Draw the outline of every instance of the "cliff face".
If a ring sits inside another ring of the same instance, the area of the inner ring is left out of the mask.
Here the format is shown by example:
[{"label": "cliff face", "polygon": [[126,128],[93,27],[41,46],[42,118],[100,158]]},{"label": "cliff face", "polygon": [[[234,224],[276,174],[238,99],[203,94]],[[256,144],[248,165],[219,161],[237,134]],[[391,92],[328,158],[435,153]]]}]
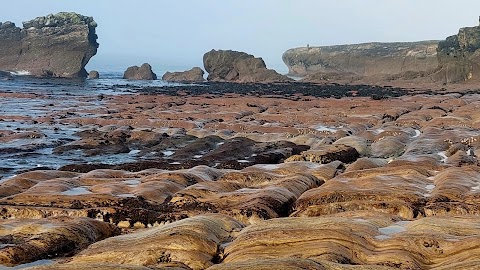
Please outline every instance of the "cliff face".
[{"label": "cliff face", "polygon": [[438,41],[423,41],[425,42],[403,43],[372,43],[316,47],[304,47],[287,50],[283,55],[283,61],[288,66],[290,75],[303,76],[310,74],[321,72],[326,73],[348,73],[362,76],[383,75],[391,75],[409,71],[419,72],[420,71],[425,71],[438,66],[437,51]]},{"label": "cliff face", "polygon": [[419,82],[429,82],[446,84],[473,80],[480,81],[480,26],[460,28],[458,34],[449,37],[442,41],[428,41],[401,43],[367,43],[363,44],[297,48],[286,51],[283,56],[283,60],[288,67],[290,75],[306,76],[305,80],[316,81],[349,77],[358,80],[371,78],[381,80],[395,80],[399,79],[408,80],[415,80]]},{"label": "cliff face", "polygon": [[439,68],[435,75],[435,79],[447,83],[465,81],[474,79],[478,80],[480,76],[480,26],[470,27],[461,28],[458,34],[448,37],[446,40],[439,42],[438,50]]},{"label": "cliff face", "polygon": [[96,54],[98,46],[95,30],[97,25],[93,18],[84,16],[74,13],[62,13],[40,17],[23,23],[23,29],[10,22],[0,23],[0,70],[15,71],[28,71],[31,75],[38,76],[69,77],[86,77],[87,73],[84,68],[90,58]]}]

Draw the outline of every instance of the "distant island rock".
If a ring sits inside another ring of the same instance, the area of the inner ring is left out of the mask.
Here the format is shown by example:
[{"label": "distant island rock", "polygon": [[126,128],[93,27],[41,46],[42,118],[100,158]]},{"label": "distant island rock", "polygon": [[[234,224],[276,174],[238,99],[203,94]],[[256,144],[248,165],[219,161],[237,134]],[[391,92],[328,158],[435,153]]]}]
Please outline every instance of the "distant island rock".
[{"label": "distant island rock", "polygon": [[190,70],[181,72],[167,72],[163,75],[162,80],[169,82],[201,82],[205,81],[204,76],[203,78],[204,72],[200,67],[195,67]]},{"label": "distant island rock", "polygon": [[147,63],[145,63],[139,67],[137,66],[132,66],[128,68],[127,69],[124,73],[123,79],[135,80],[157,80],[157,76],[152,70],[152,66]]},{"label": "distant island rock", "polygon": [[226,82],[240,82],[244,83],[249,82],[258,82],[262,83],[271,82],[279,82],[290,81],[291,79],[283,75],[277,73],[275,70],[267,69],[265,63],[262,58],[257,58],[252,55],[242,52],[227,50],[212,50],[204,55],[203,60],[205,69],[209,74],[207,80],[209,81]]},{"label": "distant island rock", "polygon": [[26,72],[34,76],[65,77],[87,77],[87,73],[85,67],[90,59],[96,54],[98,46],[95,29],[97,25],[93,18],[74,13],[66,12],[62,12],[55,15],[51,14],[43,17],[38,17],[30,21],[23,22],[23,28],[16,27],[14,23],[10,22],[0,23],[0,70],[19,72]]},{"label": "distant island rock", "polygon": [[429,82],[446,84],[474,80],[480,81],[480,26],[461,28],[458,34],[449,37],[443,41],[429,41],[394,43],[371,43],[314,47],[309,46],[291,49],[287,50],[282,56],[284,63],[288,66],[290,75],[304,77],[304,81],[316,82],[321,81],[337,81],[348,78],[354,81],[369,78],[388,81],[401,79],[422,82]]}]

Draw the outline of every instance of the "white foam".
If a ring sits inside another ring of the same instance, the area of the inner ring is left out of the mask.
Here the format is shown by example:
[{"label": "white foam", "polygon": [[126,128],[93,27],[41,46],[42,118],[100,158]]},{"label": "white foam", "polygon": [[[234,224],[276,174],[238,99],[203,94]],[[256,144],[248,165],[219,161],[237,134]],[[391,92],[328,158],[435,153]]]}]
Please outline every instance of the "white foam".
[{"label": "white foam", "polygon": [[20,70],[18,71],[13,71],[9,72],[13,75],[18,76],[27,76],[32,74],[28,71],[24,70]]},{"label": "white foam", "polygon": [[470,190],[475,192],[480,190],[480,184],[478,184],[478,185],[471,188],[472,189]]},{"label": "white foam", "polygon": [[248,163],[251,161],[245,160],[237,160],[237,162],[242,163]]},{"label": "white foam", "polygon": [[171,156],[176,153],[174,152],[176,151],[167,150],[166,151],[162,151],[162,154],[167,157]]},{"label": "white foam", "polygon": [[416,138],[420,136],[421,134],[420,130],[415,130],[415,136],[414,134],[413,138]]},{"label": "white foam", "polygon": [[193,157],[194,159],[198,159],[204,156],[202,155],[194,155]]},{"label": "white foam", "polygon": [[60,193],[62,195],[72,196],[79,195],[84,195],[93,193],[84,187],[76,187],[71,189]]},{"label": "white foam", "polygon": [[182,163],[178,162],[172,162],[168,164],[172,165],[179,165]]},{"label": "white foam", "polygon": [[132,155],[134,155],[139,153],[142,151],[138,150],[132,150],[127,154]]}]

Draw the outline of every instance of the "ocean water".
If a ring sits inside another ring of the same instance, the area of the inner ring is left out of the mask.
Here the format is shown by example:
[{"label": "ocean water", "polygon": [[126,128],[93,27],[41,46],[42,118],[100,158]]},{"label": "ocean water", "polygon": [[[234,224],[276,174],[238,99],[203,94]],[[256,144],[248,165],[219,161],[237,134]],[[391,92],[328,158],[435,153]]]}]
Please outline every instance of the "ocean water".
[{"label": "ocean water", "polygon": [[[76,139],[75,133],[80,130],[76,125],[51,124],[34,121],[37,118],[49,115],[54,109],[63,111],[101,108],[104,101],[97,97],[104,95],[133,94],[142,87],[149,86],[178,86],[182,84],[170,84],[161,80],[149,81],[135,81],[122,79],[123,73],[119,72],[103,72],[99,80],[77,79],[37,78],[29,76],[15,76],[13,80],[0,81],[0,92],[5,94],[0,100],[0,131],[4,132],[27,133],[32,135],[26,138],[19,138],[15,140],[3,140],[0,132],[0,182],[4,181],[10,177],[24,171],[40,168],[46,168],[57,169],[62,166],[74,163],[102,163],[117,164],[136,160],[135,152],[116,155],[88,157],[79,152],[69,152],[62,154],[53,154],[54,148]],[[28,94],[29,98],[22,96],[15,96],[15,93]]]}]

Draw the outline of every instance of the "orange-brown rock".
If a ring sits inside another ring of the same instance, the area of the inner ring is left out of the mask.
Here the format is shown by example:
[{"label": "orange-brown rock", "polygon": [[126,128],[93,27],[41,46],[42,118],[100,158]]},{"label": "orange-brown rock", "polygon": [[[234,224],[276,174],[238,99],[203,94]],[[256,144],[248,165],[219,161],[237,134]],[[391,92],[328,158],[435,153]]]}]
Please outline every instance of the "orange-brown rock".
[{"label": "orange-brown rock", "polygon": [[110,238],[93,244],[70,260],[67,264],[74,265],[88,263],[109,263],[144,266],[161,267],[175,263],[182,263],[193,269],[205,269],[212,265],[214,260],[218,260],[218,252],[222,244],[230,242],[235,232],[242,229],[243,225],[231,218],[226,216],[215,214],[217,215],[204,215],[198,216],[173,223],[161,227]]},{"label": "orange-brown rock", "polygon": [[115,235],[119,233],[118,229],[113,225],[92,219],[84,218],[59,217],[59,218],[38,219],[32,220],[28,219],[0,220],[0,264],[5,265],[16,265],[26,263],[37,260],[62,255],[68,255],[86,247],[92,243]]},{"label": "orange-brown rock", "polygon": [[[222,264],[226,267],[231,265],[237,269],[248,269],[239,266],[249,265],[253,269],[264,269],[269,260],[277,259],[280,266],[284,264],[291,269],[296,265],[311,267],[306,269],[350,269],[347,265],[362,265],[357,269],[383,269],[379,265],[391,267],[397,269],[435,269],[453,265],[462,268],[462,265],[471,266],[479,262],[478,257],[480,250],[475,243],[479,239],[478,217],[469,216],[465,217],[431,218],[425,218],[413,221],[393,221],[389,218],[385,217],[366,218],[359,216],[346,218],[334,217],[274,219],[261,222],[243,229],[231,244],[225,248],[225,258]],[[344,264],[342,265],[328,264],[323,268],[315,268],[316,263],[322,264],[322,260]],[[220,265],[212,269],[226,269]],[[310,259],[310,264],[300,259]]]}]

